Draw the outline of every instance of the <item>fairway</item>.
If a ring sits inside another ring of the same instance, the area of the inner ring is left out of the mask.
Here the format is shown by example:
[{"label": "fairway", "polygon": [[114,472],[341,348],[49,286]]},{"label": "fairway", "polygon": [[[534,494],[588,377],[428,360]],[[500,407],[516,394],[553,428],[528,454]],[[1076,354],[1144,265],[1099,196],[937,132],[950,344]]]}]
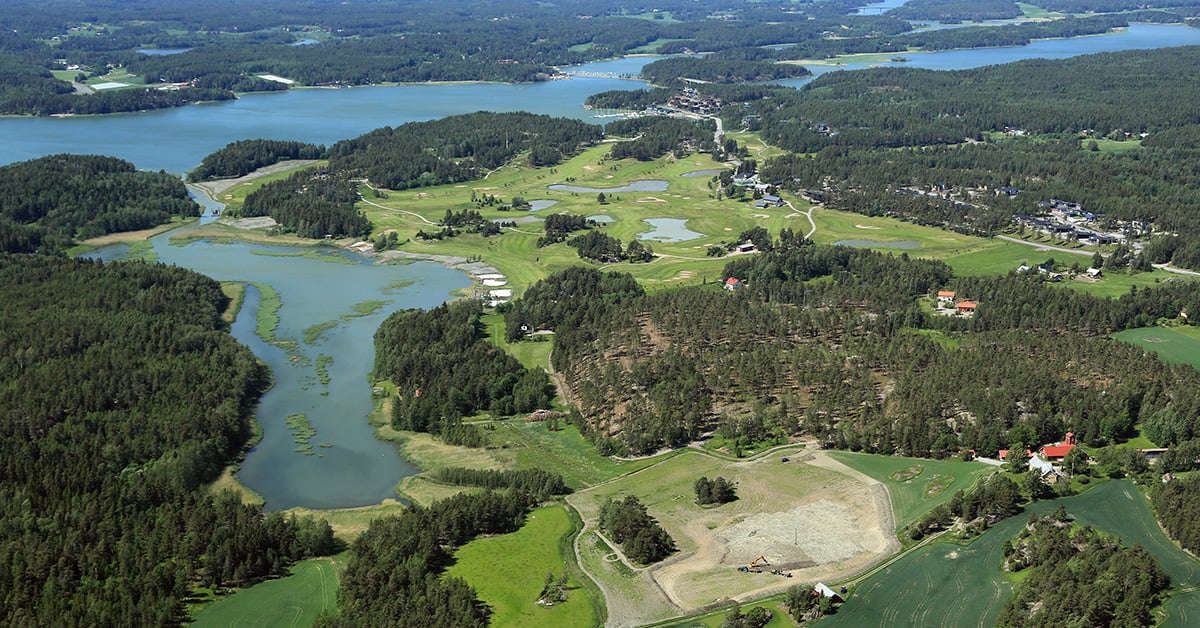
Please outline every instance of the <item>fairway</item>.
[{"label": "fairway", "polygon": [[[568,558],[562,555],[562,550],[570,551],[570,545],[560,542],[573,531],[565,506],[555,505],[536,509],[529,516],[524,526],[516,532],[473,540],[455,552],[455,564],[450,567],[446,574],[462,578],[477,590],[480,599],[492,607],[493,613],[491,624],[495,626],[520,626],[525,627],[592,626],[598,623],[592,595],[570,571]],[[556,579],[565,572],[569,573],[567,601],[550,606],[536,604],[547,573]]]},{"label": "fairway", "polygon": [[897,530],[915,521],[938,505],[947,502],[957,490],[969,491],[979,477],[991,472],[995,468],[976,462],[963,462],[956,460],[936,460],[865,454],[830,450],[829,456],[882,483],[887,487],[895,514]]},{"label": "fairway", "polygon": [[192,625],[200,627],[288,627],[311,626],[322,611],[336,612],[336,595],[339,579],[334,563],[328,557],[301,561],[292,567],[290,576],[260,583],[238,592],[213,604],[200,613]]},{"label": "fairway", "polygon": [[1116,339],[1136,345],[1148,352],[1155,352],[1161,361],[1172,364],[1187,364],[1200,369],[1200,331],[1190,327],[1171,328],[1167,327],[1147,327],[1128,330],[1112,335]]},{"label": "fairway", "polygon": [[[610,622],[620,625],[643,623],[679,614],[670,605],[687,610],[731,599],[780,591],[793,583],[842,577],[866,567],[897,550],[887,498],[877,483],[818,452],[809,452],[796,447],[751,461],[726,460],[689,450],[647,469],[567,497],[589,525],[580,542],[581,561],[607,592]],[[680,552],[661,563],[647,567],[625,565],[613,548],[594,533],[599,509],[606,499],[635,494],[675,540]],[[694,483],[699,477],[723,477],[735,482],[738,500],[718,507],[701,507],[695,503]],[[736,569],[762,554],[775,567],[794,574],[790,580],[768,573],[742,573]]]},{"label": "fairway", "polygon": [[[1111,481],[1078,496],[1035,503],[1024,512],[1001,522],[970,544],[934,543],[901,558],[854,588],[846,604],[834,615],[818,622],[822,626],[993,626],[1011,594],[1011,588],[1000,569],[1004,545],[1026,524],[1028,509],[1038,513],[1049,512],[1062,505],[1075,521],[1119,537],[1125,545],[1141,544],[1170,576],[1173,590],[1200,584],[1200,563],[1176,547],[1160,530],[1147,502],[1133,485],[1126,481]],[[1200,608],[1200,593],[1195,591],[1173,597],[1167,607],[1172,614],[1167,625],[1186,625]]]}]

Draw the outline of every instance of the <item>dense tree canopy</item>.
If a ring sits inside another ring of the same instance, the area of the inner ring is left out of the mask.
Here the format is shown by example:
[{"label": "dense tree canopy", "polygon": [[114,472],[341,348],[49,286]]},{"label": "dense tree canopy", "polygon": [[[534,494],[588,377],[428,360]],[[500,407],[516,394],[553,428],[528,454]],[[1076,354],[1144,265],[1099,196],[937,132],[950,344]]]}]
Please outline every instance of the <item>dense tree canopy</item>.
[{"label": "dense tree canopy", "polygon": [[0,283],[6,287],[0,305],[0,499],[4,512],[0,535],[0,623],[11,625],[159,625],[179,623],[190,587],[240,585],[283,571],[293,559],[334,550],[329,525],[275,514],[266,517],[231,494],[214,499],[198,488],[215,477],[249,438],[247,417],[269,376],[253,355],[229,336],[220,315],[228,300],[214,281],[184,269],[137,263],[106,264],[43,256],[0,256]]},{"label": "dense tree canopy", "polygon": [[192,181],[204,181],[212,179],[241,177],[260,168],[290,159],[303,159],[308,160],[321,158],[325,151],[324,147],[295,141],[255,139],[236,141],[205,157],[197,168],[188,173],[188,178]]},{"label": "dense tree canopy", "polygon": [[198,205],[188,197],[187,189],[179,179],[165,173],[139,172],[130,162],[111,157],[63,154],[50,156],[0,167],[0,252],[29,252],[61,249],[76,239],[84,239],[115,232],[149,228],[167,222],[173,217],[196,216],[200,210]]}]

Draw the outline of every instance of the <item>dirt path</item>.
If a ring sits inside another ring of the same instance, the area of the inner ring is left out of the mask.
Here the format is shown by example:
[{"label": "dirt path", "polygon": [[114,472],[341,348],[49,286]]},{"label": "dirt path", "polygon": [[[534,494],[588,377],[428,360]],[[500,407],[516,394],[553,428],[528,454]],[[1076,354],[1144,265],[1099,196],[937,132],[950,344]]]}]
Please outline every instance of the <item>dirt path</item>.
[{"label": "dirt path", "polygon": [[190,184],[209,195],[214,200],[220,202],[219,195],[239,185],[268,176],[301,168],[313,164],[317,160],[288,160],[269,165],[241,177],[226,179],[220,179]]}]

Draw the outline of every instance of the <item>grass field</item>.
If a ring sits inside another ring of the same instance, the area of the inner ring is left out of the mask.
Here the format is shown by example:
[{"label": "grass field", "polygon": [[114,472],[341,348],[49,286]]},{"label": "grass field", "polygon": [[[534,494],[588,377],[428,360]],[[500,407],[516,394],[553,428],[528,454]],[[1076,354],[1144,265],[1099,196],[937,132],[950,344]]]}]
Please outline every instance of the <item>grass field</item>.
[{"label": "grass field", "polygon": [[505,340],[506,327],[503,315],[499,314],[489,314],[482,317],[481,322],[487,327],[489,340],[515,357],[527,368],[540,367],[544,369],[549,369],[549,359],[553,344],[550,340],[544,337],[542,341],[526,341],[514,343],[510,343]]},{"label": "grass field", "polygon": [[934,460],[865,454],[830,450],[829,456],[883,483],[888,489],[895,514],[897,530],[915,521],[937,505],[947,502],[957,490],[969,490],[980,476],[990,473],[995,468],[976,462],[963,462],[956,460]]},{"label": "grass field", "polygon": [[339,579],[336,567],[329,558],[303,560],[292,567],[290,576],[260,583],[220,600],[200,612],[192,626],[201,627],[274,627],[311,626],[322,611],[336,611],[336,593]]},{"label": "grass field", "polygon": [[[1011,594],[1011,587],[1000,570],[1003,548],[1025,523],[1027,515],[1020,514],[1001,522],[971,544],[933,543],[901,558],[853,589],[846,604],[834,616],[819,621],[818,626],[934,626],[993,625]],[[1200,562],[1180,550],[1163,535],[1146,501],[1134,486],[1124,481],[1103,483],[1080,496],[1032,504],[1030,509],[1038,513],[1052,511],[1061,504],[1077,522],[1120,537],[1125,545],[1140,544],[1155,557],[1171,578],[1173,587],[1193,587],[1200,583]],[[1200,608],[1200,592],[1178,593],[1167,606],[1170,616],[1166,625],[1188,625],[1189,620],[1194,621]]]},{"label": "grass field", "polygon": [[[513,533],[476,539],[462,547],[455,553],[455,564],[447,570],[448,575],[460,577],[476,589],[480,599],[493,608],[492,625],[529,627],[594,626],[598,623],[595,607],[589,593],[569,568],[569,557],[563,555],[563,550],[570,550],[570,544],[565,545],[560,541],[572,533],[573,527],[565,507],[559,504],[534,510],[523,527]],[[564,572],[568,573],[566,602],[549,606],[535,605],[547,573],[552,574],[556,580]]]},{"label": "grass field", "polygon": [[1161,361],[1173,364],[1188,364],[1200,369],[1200,329],[1186,326],[1179,327],[1150,327],[1128,330],[1112,335],[1116,339],[1136,345],[1147,351],[1155,352]]}]

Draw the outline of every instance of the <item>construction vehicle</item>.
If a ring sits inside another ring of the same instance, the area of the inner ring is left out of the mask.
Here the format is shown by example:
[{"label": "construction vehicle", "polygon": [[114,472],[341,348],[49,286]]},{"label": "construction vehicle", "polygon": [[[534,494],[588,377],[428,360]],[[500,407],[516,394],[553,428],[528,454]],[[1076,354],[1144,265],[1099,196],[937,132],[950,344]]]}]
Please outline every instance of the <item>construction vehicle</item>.
[{"label": "construction vehicle", "polygon": [[755,573],[762,573],[762,567],[771,565],[764,555],[760,555],[750,563],[745,566],[740,566],[737,568],[739,572],[748,573],[750,572]]}]

